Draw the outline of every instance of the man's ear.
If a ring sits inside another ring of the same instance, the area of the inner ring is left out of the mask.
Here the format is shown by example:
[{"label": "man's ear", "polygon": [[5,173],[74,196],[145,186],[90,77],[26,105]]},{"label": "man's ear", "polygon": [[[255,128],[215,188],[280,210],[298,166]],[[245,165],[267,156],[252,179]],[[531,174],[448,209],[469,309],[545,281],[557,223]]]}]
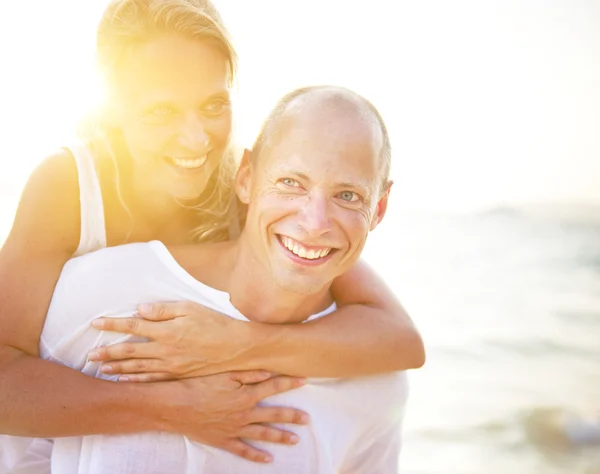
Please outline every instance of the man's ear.
[{"label": "man's ear", "polygon": [[241,202],[248,205],[250,201],[251,193],[251,184],[252,162],[252,152],[245,148],[236,176],[235,184],[238,197]]},{"label": "man's ear", "polygon": [[386,214],[389,196],[393,183],[393,181],[388,181],[384,189],[385,189],[377,204],[376,211],[371,222],[370,231],[374,230],[379,224],[383,219]]}]

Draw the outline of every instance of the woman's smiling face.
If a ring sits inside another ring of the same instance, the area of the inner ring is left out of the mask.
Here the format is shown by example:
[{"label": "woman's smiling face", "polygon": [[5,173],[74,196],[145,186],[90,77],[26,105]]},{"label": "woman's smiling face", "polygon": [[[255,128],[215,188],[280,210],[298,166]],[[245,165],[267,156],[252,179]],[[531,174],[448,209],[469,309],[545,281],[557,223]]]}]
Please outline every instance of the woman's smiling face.
[{"label": "woman's smiling face", "polygon": [[187,38],[179,35],[163,35],[131,49],[119,71],[117,94],[116,120],[132,158],[132,169],[134,182],[140,184],[144,190],[170,195],[180,200],[194,200],[202,194],[211,176],[218,166],[230,139],[232,124],[232,116],[230,100],[230,75],[227,58],[210,41]]}]

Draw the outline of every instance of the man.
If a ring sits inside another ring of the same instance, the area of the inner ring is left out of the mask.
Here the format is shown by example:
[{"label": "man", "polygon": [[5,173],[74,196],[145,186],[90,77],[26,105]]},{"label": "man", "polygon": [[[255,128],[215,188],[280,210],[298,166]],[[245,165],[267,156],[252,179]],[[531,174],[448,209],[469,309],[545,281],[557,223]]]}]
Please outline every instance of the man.
[{"label": "man", "polygon": [[[296,323],[327,315],[335,306],[329,290],[332,280],[347,271],[358,259],[369,234],[385,216],[389,191],[390,145],[384,123],[372,105],[355,93],[331,86],[297,90],[283,98],[267,119],[251,153],[246,152],[235,183],[240,200],[249,206],[246,224],[239,240],[224,243],[170,247],[156,242],[109,248],[70,261],[64,268],[55,290],[41,338],[41,355],[99,378],[108,378],[86,356],[93,348],[122,341],[124,336],[91,328],[90,321],[98,316],[129,317],[139,303],[146,301],[192,300],[235,318],[273,324]],[[192,442],[183,436],[161,431],[118,436],[103,435],[56,439],[52,459],[52,471],[62,473],[299,473],[395,473],[398,469],[401,418],[406,395],[406,379],[403,372],[355,379],[310,379],[303,388],[269,397],[264,405],[298,407],[311,415],[310,424],[298,427],[299,442],[294,446],[271,446],[275,461],[267,465],[253,464],[232,454]]]}]

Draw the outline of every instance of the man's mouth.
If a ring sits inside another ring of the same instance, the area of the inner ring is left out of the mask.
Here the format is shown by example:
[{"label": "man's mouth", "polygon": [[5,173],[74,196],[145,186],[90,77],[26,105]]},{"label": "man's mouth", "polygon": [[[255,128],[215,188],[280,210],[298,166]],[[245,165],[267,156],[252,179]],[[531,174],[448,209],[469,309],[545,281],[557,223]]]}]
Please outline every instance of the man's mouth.
[{"label": "man's mouth", "polygon": [[207,161],[208,157],[208,153],[203,156],[191,158],[175,158],[165,157],[165,160],[172,166],[178,169],[185,170],[196,170],[202,168]]},{"label": "man's mouth", "polygon": [[298,257],[305,260],[316,261],[325,259],[329,255],[337,249],[330,247],[325,247],[307,246],[287,236],[279,234],[277,236],[279,241],[285,248]]}]

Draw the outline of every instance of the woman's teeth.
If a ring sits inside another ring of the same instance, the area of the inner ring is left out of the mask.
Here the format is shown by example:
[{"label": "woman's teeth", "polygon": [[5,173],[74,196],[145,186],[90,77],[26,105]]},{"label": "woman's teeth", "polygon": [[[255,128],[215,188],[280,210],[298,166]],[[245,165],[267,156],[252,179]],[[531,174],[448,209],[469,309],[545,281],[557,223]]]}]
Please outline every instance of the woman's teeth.
[{"label": "woman's teeth", "polygon": [[285,247],[293,253],[302,258],[314,260],[315,259],[322,258],[329,254],[332,249],[327,247],[307,249],[298,242],[288,237],[281,235],[280,238]]},{"label": "woman's teeth", "polygon": [[199,158],[189,159],[181,159],[173,158],[172,160],[174,164],[178,167],[186,169],[194,169],[202,167],[206,163],[207,159],[207,155]]}]

